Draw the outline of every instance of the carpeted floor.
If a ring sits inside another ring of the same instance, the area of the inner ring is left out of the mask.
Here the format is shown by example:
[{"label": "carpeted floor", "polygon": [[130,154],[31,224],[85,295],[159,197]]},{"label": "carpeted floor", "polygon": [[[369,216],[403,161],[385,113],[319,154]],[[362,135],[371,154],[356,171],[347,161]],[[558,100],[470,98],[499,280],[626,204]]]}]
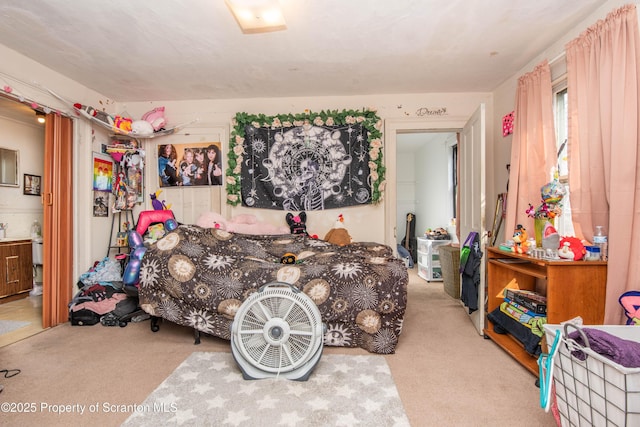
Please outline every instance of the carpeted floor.
[{"label": "carpeted floor", "polygon": [[170,425],[193,426],[243,426],[247,427],[271,425],[291,426],[337,426],[341,425],[392,426],[410,426],[402,405],[389,368],[383,356],[373,356],[323,355],[307,381],[294,381],[281,378],[269,378],[257,380],[244,380],[241,372],[230,353],[216,353],[194,352],[148,397],[134,409],[134,414],[122,425],[128,427]]},{"label": "carpeted floor", "polygon": [[[129,324],[126,328],[97,326],[80,327],[63,324],[18,342],[0,348],[0,369],[20,369],[21,373],[11,378],[0,378],[4,389],[0,395],[0,403],[11,403],[16,410],[0,414],[0,424],[27,426],[119,426],[132,415],[131,405],[140,405],[186,360],[195,352],[212,353],[230,353],[230,342],[205,336],[200,345],[194,347],[192,330],[163,322],[156,333],[151,332],[147,322]],[[540,408],[538,388],[534,385],[535,377],[495,344],[478,334],[460,303],[445,293],[441,282],[428,283],[418,277],[415,268],[410,271],[408,303],[402,334],[395,354],[383,356],[389,368],[407,418],[413,427],[450,426],[556,426],[552,416]],[[322,358],[331,355],[342,355],[354,358],[361,356],[376,356],[357,348],[325,347]],[[17,411],[18,403],[33,402],[33,412]],[[373,422],[370,427],[387,427],[383,422]],[[255,404],[255,399],[247,401],[247,406]],[[155,425],[179,425],[174,422]]]},{"label": "carpeted floor", "polygon": [[0,320],[0,335],[13,331],[28,325],[30,324],[29,322],[21,321],[4,320]]}]

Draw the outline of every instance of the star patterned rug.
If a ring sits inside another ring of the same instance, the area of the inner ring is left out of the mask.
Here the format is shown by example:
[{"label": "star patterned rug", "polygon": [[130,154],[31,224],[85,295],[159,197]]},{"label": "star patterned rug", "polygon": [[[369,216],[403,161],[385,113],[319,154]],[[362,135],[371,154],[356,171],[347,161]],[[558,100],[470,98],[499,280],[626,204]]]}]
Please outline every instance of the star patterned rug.
[{"label": "star patterned rug", "polygon": [[410,426],[389,368],[383,356],[377,355],[323,355],[307,381],[294,381],[281,378],[270,378],[255,380],[244,380],[240,369],[230,353],[194,352],[134,410],[123,426],[152,426],[165,425],[188,426],[365,426],[406,427]]}]

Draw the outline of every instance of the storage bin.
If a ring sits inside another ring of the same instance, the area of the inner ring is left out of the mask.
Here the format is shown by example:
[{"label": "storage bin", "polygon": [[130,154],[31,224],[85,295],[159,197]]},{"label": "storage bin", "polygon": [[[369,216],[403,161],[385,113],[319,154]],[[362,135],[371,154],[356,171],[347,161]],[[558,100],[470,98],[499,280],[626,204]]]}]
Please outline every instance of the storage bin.
[{"label": "storage bin", "polygon": [[460,248],[448,245],[446,246],[440,246],[439,249],[440,262],[442,273],[443,284],[445,292],[454,298],[459,299],[460,297],[460,276],[459,272],[460,260]]},{"label": "storage bin", "polygon": [[[640,368],[626,368],[593,351],[588,347],[577,347],[573,340],[568,339],[562,326],[547,324],[544,328],[547,345],[551,347],[558,329],[563,333],[555,355],[553,377],[555,381],[556,400],[561,420],[563,426],[640,426]],[[582,329],[589,328],[601,330],[623,339],[640,342],[640,327],[635,326],[605,325],[592,326],[584,325]],[[584,361],[571,355],[577,348],[588,356]],[[569,327],[567,333],[575,332],[575,328]]]}]

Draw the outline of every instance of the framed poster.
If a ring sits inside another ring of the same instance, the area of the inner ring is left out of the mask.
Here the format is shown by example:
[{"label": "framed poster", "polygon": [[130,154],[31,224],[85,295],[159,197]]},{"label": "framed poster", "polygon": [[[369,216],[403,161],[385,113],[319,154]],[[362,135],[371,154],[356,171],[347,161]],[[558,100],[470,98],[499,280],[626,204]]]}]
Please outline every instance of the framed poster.
[{"label": "framed poster", "polygon": [[113,187],[114,171],[114,164],[112,158],[108,155],[94,152],[92,161],[93,169],[92,177],[93,185],[92,187],[94,191],[111,192]]},{"label": "framed poster", "polygon": [[98,191],[93,191],[93,217],[108,217],[109,211],[108,213],[108,208],[110,193],[106,192]]},{"label": "framed poster", "polygon": [[223,179],[221,148],[221,142],[205,142],[201,143],[169,144],[158,145],[158,178],[160,187],[185,186],[215,186],[222,185]]},{"label": "framed poster", "polygon": [[41,196],[41,176],[26,174],[24,174],[24,179],[23,194],[28,195]]}]

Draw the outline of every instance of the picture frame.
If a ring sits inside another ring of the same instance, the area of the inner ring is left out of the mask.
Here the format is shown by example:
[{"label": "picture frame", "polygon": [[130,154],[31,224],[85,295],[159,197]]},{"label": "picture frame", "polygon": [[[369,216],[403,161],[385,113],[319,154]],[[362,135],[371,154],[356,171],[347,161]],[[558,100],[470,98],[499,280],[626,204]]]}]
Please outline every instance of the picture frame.
[{"label": "picture frame", "polygon": [[167,144],[157,145],[157,153],[158,167],[157,171],[159,187],[189,187],[222,186],[224,179],[222,148],[221,142],[199,142],[195,143]]},{"label": "picture frame", "polygon": [[114,163],[112,157],[106,154],[93,152],[92,161],[92,188],[94,191],[107,192],[112,192],[114,179]]},{"label": "picture frame", "polygon": [[24,174],[23,191],[23,195],[41,196],[41,176],[28,174]]}]

